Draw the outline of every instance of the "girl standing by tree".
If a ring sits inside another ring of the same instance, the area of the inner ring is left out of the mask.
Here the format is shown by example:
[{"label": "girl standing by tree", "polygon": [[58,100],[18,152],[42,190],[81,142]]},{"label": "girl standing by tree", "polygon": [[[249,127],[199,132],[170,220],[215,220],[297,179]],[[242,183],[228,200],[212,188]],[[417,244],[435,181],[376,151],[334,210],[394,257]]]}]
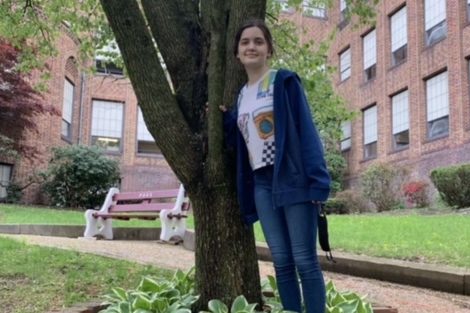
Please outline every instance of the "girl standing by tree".
[{"label": "girl standing by tree", "polygon": [[284,309],[301,313],[301,294],[297,277],[297,271],[300,277],[303,297],[306,307],[307,313],[323,313],[325,309],[325,285],[316,252],[317,220],[321,202],[327,199],[329,192],[330,178],[327,171],[320,138],[312,120],[305,94],[299,78],[296,74],[287,70],[274,70],[269,67],[268,62],[274,52],[271,34],[264,22],[259,20],[251,20],[242,26],[235,35],[234,54],[244,67],[248,80],[240,92],[236,106],[229,112],[222,105],[220,109],[224,112],[224,124],[227,144],[236,148],[237,158],[237,189],[240,206],[245,223],[251,224],[259,219],[273,258],[279,292]]}]

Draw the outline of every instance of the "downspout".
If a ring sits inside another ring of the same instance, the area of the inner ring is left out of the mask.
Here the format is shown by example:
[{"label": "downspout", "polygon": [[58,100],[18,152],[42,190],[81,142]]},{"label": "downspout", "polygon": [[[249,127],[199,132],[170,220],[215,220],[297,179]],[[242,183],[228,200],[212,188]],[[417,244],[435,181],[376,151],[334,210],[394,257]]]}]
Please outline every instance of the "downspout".
[{"label": "downspout", "polygon": [[78,142],[79,146],[82,142],[82,135],[83,125],[82,127],[83,119],[83,107],[85,87],[85,82],[86,76],[84,72],[82,70],[81,75],[81,86],[79,110],[79,127]]}]

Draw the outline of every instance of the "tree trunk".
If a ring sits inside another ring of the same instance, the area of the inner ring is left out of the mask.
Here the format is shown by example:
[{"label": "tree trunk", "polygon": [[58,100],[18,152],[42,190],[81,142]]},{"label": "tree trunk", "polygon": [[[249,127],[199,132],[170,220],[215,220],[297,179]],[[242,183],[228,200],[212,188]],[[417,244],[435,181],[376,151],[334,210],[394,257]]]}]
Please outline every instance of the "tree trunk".
[{"label": "tree trunk", "polygon": [[[243,225],[236,196],[233,169],[224,152],[221,114],[217,105],[224,104],[229,106],[234,101],[244,74],[232,55],[232,44],[235,30],[248,17],[264,17],[266,0],[201,0],[200,5],[198,1],[188,0],[169,1],[165,0],[100,0],[116,39],[146,123],[169,164],[179,179],[185,186],[193,205],[194,211],[196,239],[196,288],[201,296],[195,311],[205,308],[209,300],[219,298],[229,305],[236,296],[243,294],[251,302],[261,302],[261,295],[253,229]],[[204,114],[206,101],[209,101],[209,115]],[[165,61],[165,70],[160,61],[158,51]],[[166,71],[171,81],[171,87],[165,75]]]}]

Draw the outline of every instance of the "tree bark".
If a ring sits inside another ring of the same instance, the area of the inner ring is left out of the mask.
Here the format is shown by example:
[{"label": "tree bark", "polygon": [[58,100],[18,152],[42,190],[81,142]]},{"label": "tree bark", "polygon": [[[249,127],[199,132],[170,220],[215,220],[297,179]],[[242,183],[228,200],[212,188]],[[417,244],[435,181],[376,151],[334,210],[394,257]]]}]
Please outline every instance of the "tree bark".
[{"label": "tree bark", "polygon": [[[186,189],[193,204],[196,236],[196,288],[201,297],[194,310],[198,311],[206,307],[208,301],[217,298],[228,304],[237,296],[243,294],[251,302],[261,302],[259,275],[253,230],[243,224],[237,200],[232,165],[227,159],[223,146],[222,115],[217,106],[232,104],[245,76],[242,69],[232,55],[232,44],[235,31],[247,17],[264,18],[266,0],[233,0],[229,1],[209,0],[194,1],[190,0],[142,0],[140,7],[138,0],[119,1],[115,0],[100,0],[116,39],[148,127],[169,164]],[[171,80],[172,91],[157,53],[160,52]],[[205,102],[209,100],[209,115],[205,114]]]}]

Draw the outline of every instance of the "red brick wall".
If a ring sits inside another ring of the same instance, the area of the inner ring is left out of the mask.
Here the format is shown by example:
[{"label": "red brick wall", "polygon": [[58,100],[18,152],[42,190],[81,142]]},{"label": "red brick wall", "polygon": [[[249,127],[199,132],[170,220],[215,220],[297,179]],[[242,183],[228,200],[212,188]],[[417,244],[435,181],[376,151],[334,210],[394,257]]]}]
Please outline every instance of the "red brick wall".
[{"label": "red brick wall", "polygon": [[[424,1],[387,0],[379,3],[377,11],[377,77],[365,84],[363,76],[362,36],[369,31],[371,27],[363,27],[359,29],[353,29],[350,24],[338,32],[329,54],[329,60],[338,70],[334,78],[335,88],[345,99],[349,107],[359,112],[374,102],[378,106],[378,157],[372,160],[363,160],[363,119],[361,114],[353,121],[352,132],[352,149],[347,153],[349,168],[349,180],[354,181],[365,168],[374,162],[400,162],[412,166],[414,176],[426,178],[432,168],[457,163],[470,162],[470,110],[468,60],[470,56],[470,25],[468,21],[465,1],[447,1],[447,13],[446,17],[448,33],[445,39],[430,47],[425,47],[424,38]],[[448,71],[449,82],[450,128],[448,136],[437,140],[427,140],[426,111],[426,92],[425,79],[445,69]],[[404,89],[409,89],[410,125],[410,144],[408,149],[397,152],[392,149],[392,135],[391,96]],[[406,3],[407,7],[408,39],[408,57],[406,62],[397,66],[391,65],[390,21],[389,16]],[[317,29],[328,32],[339,25],[339,1],[335,1],[335,7],[328,12],[329,19],[325,28],[325,21],[308,19],[313,23],[311,37],[318,37]],[[352,57],[351,77],[341,83],[339,78],[339,55],[348,45],[351,49]]]}]

